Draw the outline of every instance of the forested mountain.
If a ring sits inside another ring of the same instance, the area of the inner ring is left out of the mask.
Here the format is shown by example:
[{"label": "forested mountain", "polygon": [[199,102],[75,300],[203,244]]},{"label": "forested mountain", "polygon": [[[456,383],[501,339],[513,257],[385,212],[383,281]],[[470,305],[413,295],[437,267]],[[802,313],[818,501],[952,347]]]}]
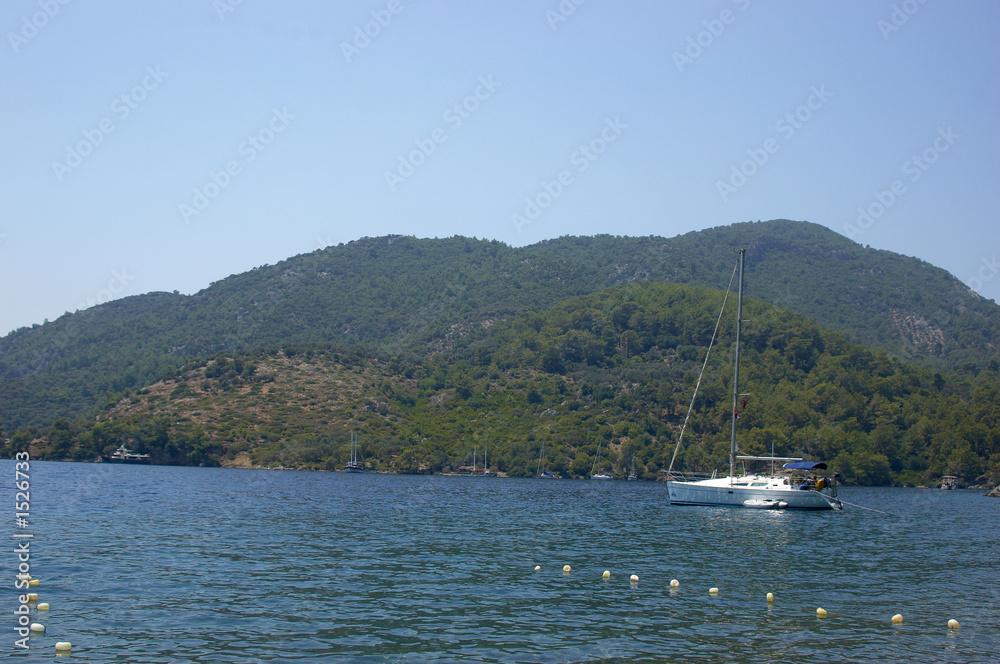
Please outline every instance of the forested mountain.
[{"label": "forested mountain", "polygon": [[951,275],[916,259],[864,248],[820,226],[801,222],[774,221],[737,224],[671,238],[567,237],[521,248],[460,237],[430,241],[400,236],[369,238],[299,256],[225,279],[192,296],[158,293],[126,298],[12,333],[0,340],[0,425],[8,430],[24,425],[47,426],[58,417],[73,418],[101,405],[108,395],[141,388],[174,372],[185,363],[219,353],[256,353],[295,344],[363,344],[367,352],[424,354],[447,349],[469,333],[528,312],[542,310],[568,298],[631,282],[665,281],[724,287],[732,268],[735,246],[748,246],[748,293],[810,317],[868,347],[937,371],[973,373],[996,364],[1000,342],[1000,308],[978,297]]},{"label": "forested mountain", "polygon": [[[222,354],[189,363],[170,377],[123,397],[95,418],[62,419],[41,432],[18,431],[10,442],[10,449],[33,442],[33,457],[92,459],[123,442],[163,463],[232,464],[339,469],[347,459],[350,431],[359,432],[363,456],[371,468],[404,472],[441,472],[471,462],[472,447],[488,447],[492,467],[515,477],[536,473],[545,443],[545,467],[564,477],[588,476],[600,441],[610,470],[623,475],[634,453],[641,477],[655,480],[667,468],[724,294],[717,290],[667,283],[642,283],[614,287],[468,332],[442,352],[390,354],[355,344],[290,343],[281,350],[248,354]],[[954,381],[866,349],[800,315],[748,298],[744,303],[744,333],[739,434],[743,453],[801,455],[829,460],[848,482],[876,484],[932,482],[943,474],[959,475],[963,484],[1000,481],[1000,384],[995,370]],[[724,317],[676,469],[705,471],[727,466],[732,393],[733,307]]]}]

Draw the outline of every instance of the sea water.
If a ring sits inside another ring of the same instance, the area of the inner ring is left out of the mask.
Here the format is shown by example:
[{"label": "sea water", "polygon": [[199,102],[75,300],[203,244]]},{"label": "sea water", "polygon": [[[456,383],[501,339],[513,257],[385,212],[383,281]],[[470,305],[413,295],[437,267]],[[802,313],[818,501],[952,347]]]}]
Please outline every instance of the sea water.
[{"label": "sea water", "polygon": [[[51,610],[31,614],[47,631],[29,638],[30,651],[15,648],[17,618],[9,619],[3,649],[15,661],[53,655],[56,641],[71,641],[74,661],[193,662],[873,662],[998,662],[1000,646],[1000,500],[983,497],[981,491],[842,487],[840,496],[851,503],[840,513],[669,506],[664,483],[419,476],[30,462],[30,520],[18,528],[9,499],[11,534],[30,534],[30,574],[42,582],[34,589]],[[17,607],[15,538],[0,559],[6,580],[3,601],[9,617]],[[13,499],[14,461],[2,461],[0,468]]]}]

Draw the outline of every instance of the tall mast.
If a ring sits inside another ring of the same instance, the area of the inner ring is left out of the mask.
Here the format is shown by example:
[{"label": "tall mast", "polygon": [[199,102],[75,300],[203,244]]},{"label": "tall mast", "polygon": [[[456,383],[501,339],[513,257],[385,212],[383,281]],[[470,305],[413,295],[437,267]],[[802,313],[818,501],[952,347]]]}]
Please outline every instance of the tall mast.
[{"label": "tall mast", "polygon": [[733,395],[733,404],[731,434],[730,469],[730,478],[735,477],[735,467],[736,453],[738,449],[736,437],[737,412],[740,357],[740,338],[742,315],[742,303],[743,271],[745,248],[738,249],[739,257],[739,278],[736,335],[735,367],[734,372]]}]

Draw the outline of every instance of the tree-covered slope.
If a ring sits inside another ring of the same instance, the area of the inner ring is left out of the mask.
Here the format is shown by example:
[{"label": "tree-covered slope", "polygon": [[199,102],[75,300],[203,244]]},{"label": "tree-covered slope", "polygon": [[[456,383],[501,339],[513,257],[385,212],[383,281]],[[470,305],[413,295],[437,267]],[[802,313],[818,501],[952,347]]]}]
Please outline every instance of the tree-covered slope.
[{"label": "tree-covered slope", "polygon": [[426,352],[446,348],[473,332],[526,312],[539,311],[569,297],[635,281],[669,281],[723,287],[730,273],[736,245],[749,247],[747,292],[806,315],[860,343],[933,369],[976,371],[997,360],[1000,308],[973,295],[952,276],[919,260],[863,248],[822,227],[802,222],[774,221],[715,228],[670,239],[612,237],[562,238],[522,248],[465,238],[423,240],[407,237],[368,238],[296,257],[224,279],[192,296],[158,293],[127,298],[15,332],[0,340],[0,427],[46,426],[59,416],[72,418],[102,403],[107,394],[140,389],[191,360],[219,353],[258,352],[292,343],[346,343],[392,351]]},{"label": "tree-covered slope", "polygon": [[[403,472],[442,472],[470,462],[473,447],[488,447],[493,468],[514,476],[535,474],[544,442],[546,468],[568,478],[590,474],[599,441],[609,468],[622,475],[634,453],[641,476],[654,480],[667,468],[723,297],[720,291],[669,283],[630,284],[578,297],[468,333],[441,353],[394,356],[356,346],[313,343],[286,346],[285,350],[193,361],[167,379],[119,400],[95,419],[61,420],[37,435],[34,457],[89,459],[125,443],[160,462],[206,464],[243,462],[288,467],[340,468],[346,460],[350,430],[359,432],[365,459],[373,468]],[[801,316],[757,300],[746,299],[741,391],[748,402],[740,406],[739,437],[743,452],[803,455],[829,460],[847,481],[869,484],[930,482],[944,474],[958,475],[964,484],[1000,480],[1000,412],[996,371],[950,384],[940,376],[863,348]],[[732,307],[723,321],[678,461],[680,470],[707,471],[727,465],[732,383]],[[36,434],[23,430],[13,436],[11,447],[28,444]]]},{"label": "tree-covered slope", "polygon": [[567,262],[616,284],[631,281],[671,281],[724,288],[732,268],[735,247],[747,247],[747,291],[754,296],[813,318],[823,327],[843,333],[852,341],[926,367],[941,370],[980,367],[1000,358],[1000,306],[982,298],[949,273],[919,259],[865,247],[816,224],[783,220],[759,223],[742,223],[690,233],[667,240],[658,238],[574,237],[561,238],[530,247],[562,256]]}]

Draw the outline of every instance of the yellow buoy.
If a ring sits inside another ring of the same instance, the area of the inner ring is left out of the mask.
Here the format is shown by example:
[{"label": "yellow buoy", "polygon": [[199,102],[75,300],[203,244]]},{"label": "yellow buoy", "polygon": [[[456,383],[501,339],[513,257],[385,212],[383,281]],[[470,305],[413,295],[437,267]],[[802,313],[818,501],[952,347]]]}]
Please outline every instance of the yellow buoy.
[{"label": "yellow buoy", "polygon": [[31,579],[29,582],[29,586],[32,587],[36,587],[40,585],[40,580],[36,579]]},{"label": "yellow buoy", "polygon": [[607,580],[609,579],[611,575],[609,570],[605,570],[602,575],[603,580]]},{"label": "yellow buoy", "polygon": [[817,616],[822,618],[827,616],[827,612],[824,608],[820,607],[821,608],[817,608],[816,612]]},{"label": "yellow buoy", "polygon": [[719,590],[717,587],[713,587],[708,590],[711,595],[715,595],[719,594]]},{"label": "yellow buoy", "polygon": [[71,650],[71,642],[62,641],[55,644],[55,649],[58,651],[67,651]]},{"label": "yellow buoy", "polygon": [[39,603],[36,607],[38,611],[48,611],[49,609],[49,604],[47,603]]},{"label": "yellow buoy", "polygon": [[675,588],[679,587],[680,583],[677,579],[670,580],[670,584],[671,588]]},{"label": "yellow buoy", "polygon": [[632,583],[636,583],[639,581],[639,577],[637,575],[633,574],[630,577],[630,582]]},{"label": "yellow buoy", "polygon": [[948,622],[948,627],[951,629],[959,629],[960,625],[958,621],[954,619],[950,619]]},{"label": "yellow buoy", "polygon": [[535,571],[539,571],[541,569],[540,565],[536,565],[534,569]]},{"label": "yellow buoy", "polygon": [[35,632],[44,632],[45,628],[43,624],[39,623],[31,623],[30,627],[30,631]]},{"label": "yellow buoy", "polygon": [[571,572],[571,566],[567,564],[568,565],[564,565],[563,570],[563,572],[567,574]]},{"label": "yellow buoy", "polygon": [[892,624],[902,624],[903,620],[903,616],[900,614],[896,614],[892,616],[891,620]]},{"label": "yellow buoy", "polygon": [[28,593],[27,595],[28,603],[33,603],[38,601],[38,597],[37,593]]},{"label": "yellow buoy", "polygon": [[774,602],[774,596],[772,592],[768,592],[766,596],[766,599],[769,604]]}]

